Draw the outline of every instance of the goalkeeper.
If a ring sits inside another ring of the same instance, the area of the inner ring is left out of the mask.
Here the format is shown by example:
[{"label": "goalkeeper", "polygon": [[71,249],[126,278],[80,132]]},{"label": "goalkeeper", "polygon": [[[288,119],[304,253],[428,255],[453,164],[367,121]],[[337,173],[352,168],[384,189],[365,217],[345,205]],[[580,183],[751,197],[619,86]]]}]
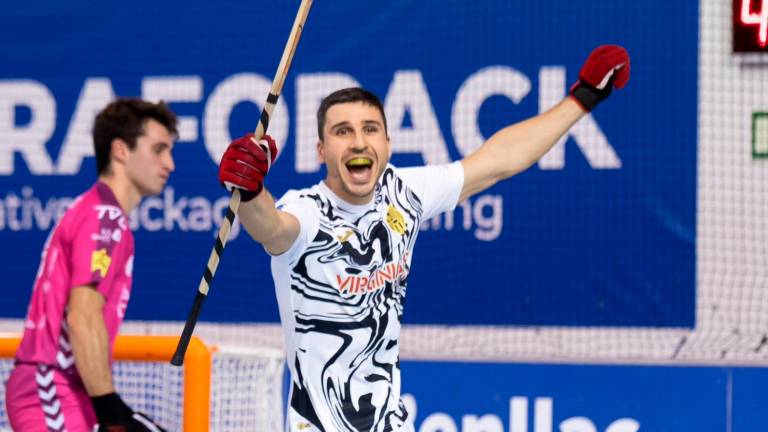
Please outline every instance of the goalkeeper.
[{"label": "goalkeeper", "polygon": [[414,245],[421,221],[454,208],[461,201],[527,169],[544,155],[572,125],[609,95],[613,87],[621,88],[629,81],[629,54],[620,46],[600,46],[589,55],[569,96],[549,111],[496,132],[474,153],[462,160],[446,165],[399,169],[389,164],[391,149],[383,107],[376,96],[360,88],[342,89],[326,97],[318,109],[318,154],[328,170],[324,180],[309,188],[287,192],[277,203],[264,188],[264,180],[277,154],[275,143],[267,136],[258,143],[249,134],[231,143],[223,155],[218,176],[224,185],[241,189],[243,203],[239,209],[240,221],[252,237],[272,256],[272,268],[292,382],[286,429],[298,432],[335,431],[406,431],[411,423],[400,396],[399,341],[402,311]]},{"label": "goalkeeper", "polygon": [[92,187],[77,198],[58,223],[46,242],[27,313],[23,337],[16,355],[16,362],[6,387],[6,411],[13,430],[27,432],[52,431],[86,432],[157,432],[163,430],[144,415],[132,411],[115,392],[111,376],[112,347],[125,313],[131,292],[134,246],[133,236],[128,226],[128,215],[144,196],[161,193],[174,166],[171,152],[176,131],[176,117],[163,102],[155,104],[136,99],[121,99],[110,104],[96,117],[93,134],[98,180]]}]

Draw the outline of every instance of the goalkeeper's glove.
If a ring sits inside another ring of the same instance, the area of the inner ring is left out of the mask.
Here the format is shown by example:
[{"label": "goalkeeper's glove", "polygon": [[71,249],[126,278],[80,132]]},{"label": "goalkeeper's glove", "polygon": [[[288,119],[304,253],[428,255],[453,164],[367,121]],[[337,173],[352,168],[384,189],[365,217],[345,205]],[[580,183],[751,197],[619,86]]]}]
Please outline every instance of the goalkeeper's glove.
[{"label": "goalkeeper's glove", "polygon": [[118,394],[113,392],[108,394],[91,398],[98,422],[97,432],[167,432],[161,427],[144,414],[138,412],[134,412],[127,404],[125,404]]}]

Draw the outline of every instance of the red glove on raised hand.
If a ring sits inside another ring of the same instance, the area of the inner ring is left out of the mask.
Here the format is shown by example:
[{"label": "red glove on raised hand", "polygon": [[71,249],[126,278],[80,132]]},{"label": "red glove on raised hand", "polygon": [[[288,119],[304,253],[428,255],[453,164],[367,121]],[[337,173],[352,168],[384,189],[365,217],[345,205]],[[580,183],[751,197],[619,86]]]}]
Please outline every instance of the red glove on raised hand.
[{"label": "red glove on raised hand", "polygon": [[277,148],[274,140],[268,135],[264,135],[260,141],[256,141],[254,134],[250,133],[231,142],[222,157],[219,169],[219,180],[230,192],[234,188],[241,189],[241,201],[245,202],[251,200],[263,190],[263,182],[277,155]]},{"label": "red glove on raised hand", "polygon": [[622,88],[627,84],[630,74],[630,59],[628,53],[623,47],[616,45],[603,45],[593,50],[581,69],[578,81],[570,88],[570,94],[586,112],[590,112],[603,100],[609,96],[613,87]]}]

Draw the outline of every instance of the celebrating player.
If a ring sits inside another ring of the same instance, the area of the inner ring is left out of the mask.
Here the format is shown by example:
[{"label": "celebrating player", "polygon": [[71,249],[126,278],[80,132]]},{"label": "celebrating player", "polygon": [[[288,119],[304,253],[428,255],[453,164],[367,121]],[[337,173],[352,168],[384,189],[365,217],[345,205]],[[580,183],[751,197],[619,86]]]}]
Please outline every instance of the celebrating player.
[{"label": "celebrating player", "polygon": [[145,415],[133,411],[115,392],[111,375],[112,347],[130,299],[135,242],[128,226],[128,215],[143,197],[161,193],[174,167],[172,155],[177,119],[164,103],[155,104],[136,99],[120,99],[108,105],[96,118],[92,133],[99,181],[77,198],[53,230],[46,242],[28,310],[23,337],[16,356],[16,363],[6,387],[6,407],[11,426],[15,431],[124,432],[164,431]]},{"label": "celebrating player", "polygon": [[389,164],[391,149],[383,107],[376,96],[360,88],[342,89],[326,97],[318,110],[318,152],[328,171],[324,180],[310,188],[287,192],[277,203],[264,188],[264,181],[278,150],[270,137],[258,142],[249,134],[232,142],[223,155],[218,176],[225,185],[241,189],[243,203],[239,209],[240,220],[251,236],[272,256],[272,269],[292,381],[287,427],[288,431],[372,431],[383,432],[407,430],[407,414],[400,397],[399,342],[401,319],[413,248],[421,222],[453,208],[460,202],[526,169],[544,155],[572,125],[609,95],[613,87],[621,88],[628,83],[630,66],[628,53],[620,46],[600,46],[589,55],[569,96],[545,113],[501,129],[466,159],[446,165],[399,169]]}]

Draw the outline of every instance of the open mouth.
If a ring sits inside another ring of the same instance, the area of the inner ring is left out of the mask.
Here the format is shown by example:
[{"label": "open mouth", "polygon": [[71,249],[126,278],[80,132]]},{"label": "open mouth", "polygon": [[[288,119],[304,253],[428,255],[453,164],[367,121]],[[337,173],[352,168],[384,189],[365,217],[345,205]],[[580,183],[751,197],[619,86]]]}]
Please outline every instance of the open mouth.
[{"label": "open mouth", "polygon": [[357,182],[366,183],[370,178],[373,163],[372,160],[366,157],[359,157],[348,160],[345,165],[350,173],[354,181]]}]

